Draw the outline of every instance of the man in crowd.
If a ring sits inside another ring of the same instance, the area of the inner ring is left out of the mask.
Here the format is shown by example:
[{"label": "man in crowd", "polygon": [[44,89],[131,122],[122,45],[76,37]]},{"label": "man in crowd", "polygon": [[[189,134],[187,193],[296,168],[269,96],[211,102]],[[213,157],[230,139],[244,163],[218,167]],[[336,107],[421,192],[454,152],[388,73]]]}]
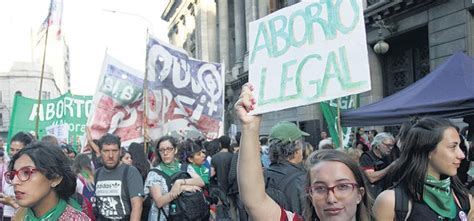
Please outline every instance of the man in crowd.
[{"label": "man in crowd", "polygon": [[122,164],[120,164],[120,156],[121,152],[120,145],[120,138],[111,134],[106,134],[99,139],[99,147],[104,166],[96,171],[95,177],[96,187],[95,193],[96,199],[96,204],[99,214],[99,220],[106,218],[107,219],[113,219],[139,221],[141,216],[143,199],[143,182],[140,173],[135,167]]},{"label": "man in crowd", "polygon": [[382,132],[376,135],[372,143],[372,149],[369,151],[362,154],[360,158],[360,165],[362,169],[365,173],[370,183],[370,191],[374,200],[385,188],[385,178],[390,169],[394,164],[395,161],[392,163],[389,156],[394,146],[395,142],[394,136],[389,133]]},{"label": "man in crowd", "polygon": [[[220,144],[219,148],[220,148],[219,152],[214,155],[211,160],[211,176],[215,176],[217,181],[217,185],[224,194],[227,194],[229,190],[229,184],[228,179],[231,162],[233,154],[230,149],[230,145],[231,139],[227,136],[222,136],[218,139]],[[236,218],[235,210],[231,210],[231,215],[235,221]]]},{"label": "man in crowd", "polygon": [[281,204],[276,198],[285,198],[286,204],[288,204],[283,206],[285,210],[294,211],[301,215],[303,210],[300,196],[304,195],[304,191],[306,173],[304,171],[300,166],[303,160],[304,142],[303,136],[307,136],[310,135],[300,130],[294,123],[283,121],[272,127],[269,136],[269,152],[271,164],[264,172],[267,191],[271,188],[277,189],[285,195],[283,196],[274,196],[269,193],[270,196],[276,201]]}]

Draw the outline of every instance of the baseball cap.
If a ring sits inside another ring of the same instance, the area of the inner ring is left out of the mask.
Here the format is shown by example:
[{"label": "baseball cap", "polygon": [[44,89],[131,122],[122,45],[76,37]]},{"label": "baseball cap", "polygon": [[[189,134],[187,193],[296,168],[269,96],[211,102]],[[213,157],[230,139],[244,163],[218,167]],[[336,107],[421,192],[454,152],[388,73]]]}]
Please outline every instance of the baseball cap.
[{"label": "baseball cap", "polygon": [[272,139],[277,139],[281,140],[285,142],[291,142],[299,139],[303,136],[309,136],[309,134],[299,129],[296,124],[286,121],[281,121],[271,128],[269,138]]}]

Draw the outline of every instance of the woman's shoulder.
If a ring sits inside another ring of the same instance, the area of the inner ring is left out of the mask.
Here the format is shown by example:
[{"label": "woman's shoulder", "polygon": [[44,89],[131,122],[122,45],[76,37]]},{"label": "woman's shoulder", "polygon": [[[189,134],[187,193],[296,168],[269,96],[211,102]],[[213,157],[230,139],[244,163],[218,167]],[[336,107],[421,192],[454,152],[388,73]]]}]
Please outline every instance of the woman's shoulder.
[{"label": "woman's shoulder", "polygon": [[377,220],[392,220],[395,215],[395,191],[392,189],[388,189],[379,194],[375,200],[373,207],[373,212]]},{"label": "woman's shoulder", "polygon": [[89,221],[91,220],[86,214],[75,209],[68,205],[65,210],[59,218],[58,220],[61,221],[67,221],[65,220],[72,221]]}]

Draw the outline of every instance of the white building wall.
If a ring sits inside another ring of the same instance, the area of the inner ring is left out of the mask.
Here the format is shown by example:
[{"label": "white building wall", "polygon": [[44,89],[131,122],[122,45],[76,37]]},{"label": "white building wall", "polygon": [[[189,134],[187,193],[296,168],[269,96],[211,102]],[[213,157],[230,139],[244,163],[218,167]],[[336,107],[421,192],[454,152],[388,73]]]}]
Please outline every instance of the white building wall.
[{"label": "white building wall", "polygon": [[[10,71],[5,73],[0,73],[0,92],[1,96],[0,109],[0,113],[2,116],[0,124],[0,136],[5,138],[9,127],[12,108],[14,96],[17,91],[21,92],[22,96],[34,99],[38,99],[41,71],[41,64],[34,64],[26,62],[15,62]],[[52,68],[46,65],[45,70],[42,91],[49,93],[49,99],[59,97],[61,93],[52,73]]]}]

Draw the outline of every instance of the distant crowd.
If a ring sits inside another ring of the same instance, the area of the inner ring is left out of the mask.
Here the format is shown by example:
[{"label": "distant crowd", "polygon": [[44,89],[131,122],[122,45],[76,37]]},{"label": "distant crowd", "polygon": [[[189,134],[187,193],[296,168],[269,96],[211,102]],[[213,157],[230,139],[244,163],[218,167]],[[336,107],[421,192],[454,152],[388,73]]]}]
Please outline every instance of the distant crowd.
[{"label": "distant crowd", "polygon": [[[107,133],[97,140],[93,140],[88,129],[86,151],[78,151],[68,144],[61,144],[54,136],[48,135],[37,140],[30,133],[20,132],[11,137],[8,150],[0,151],[1,167],[1,186],[2,220],[188,220],[341,220],[345,221],[394,220],[473,220],[470,169],[470,159],[474,159],[469,149],[470,143],[464,138],[466,134],[448,120],[430,117],[422,118],[403,124],[396,136],[386,132],[369,131],[359,128],[352,133],[349,143],[342,148],[333,146],[332,138],[323,130],[319,144],[314,147],[304,140],[309,134],[299,129],[296,124],[284,121],[275,124],[267,135],[260,135],[261,116],[248,114],[255,106],[251,85],[246,84],[242,89],[239,101],[235,104],[235,111],[240,123],[240,132],[234,137],[223,136],[212,141],[201,138],[188,139],[164,135],[151,143],[133,143],[124,148],[119,136]],[[0,147],[5,146],[0,139]]]}]

